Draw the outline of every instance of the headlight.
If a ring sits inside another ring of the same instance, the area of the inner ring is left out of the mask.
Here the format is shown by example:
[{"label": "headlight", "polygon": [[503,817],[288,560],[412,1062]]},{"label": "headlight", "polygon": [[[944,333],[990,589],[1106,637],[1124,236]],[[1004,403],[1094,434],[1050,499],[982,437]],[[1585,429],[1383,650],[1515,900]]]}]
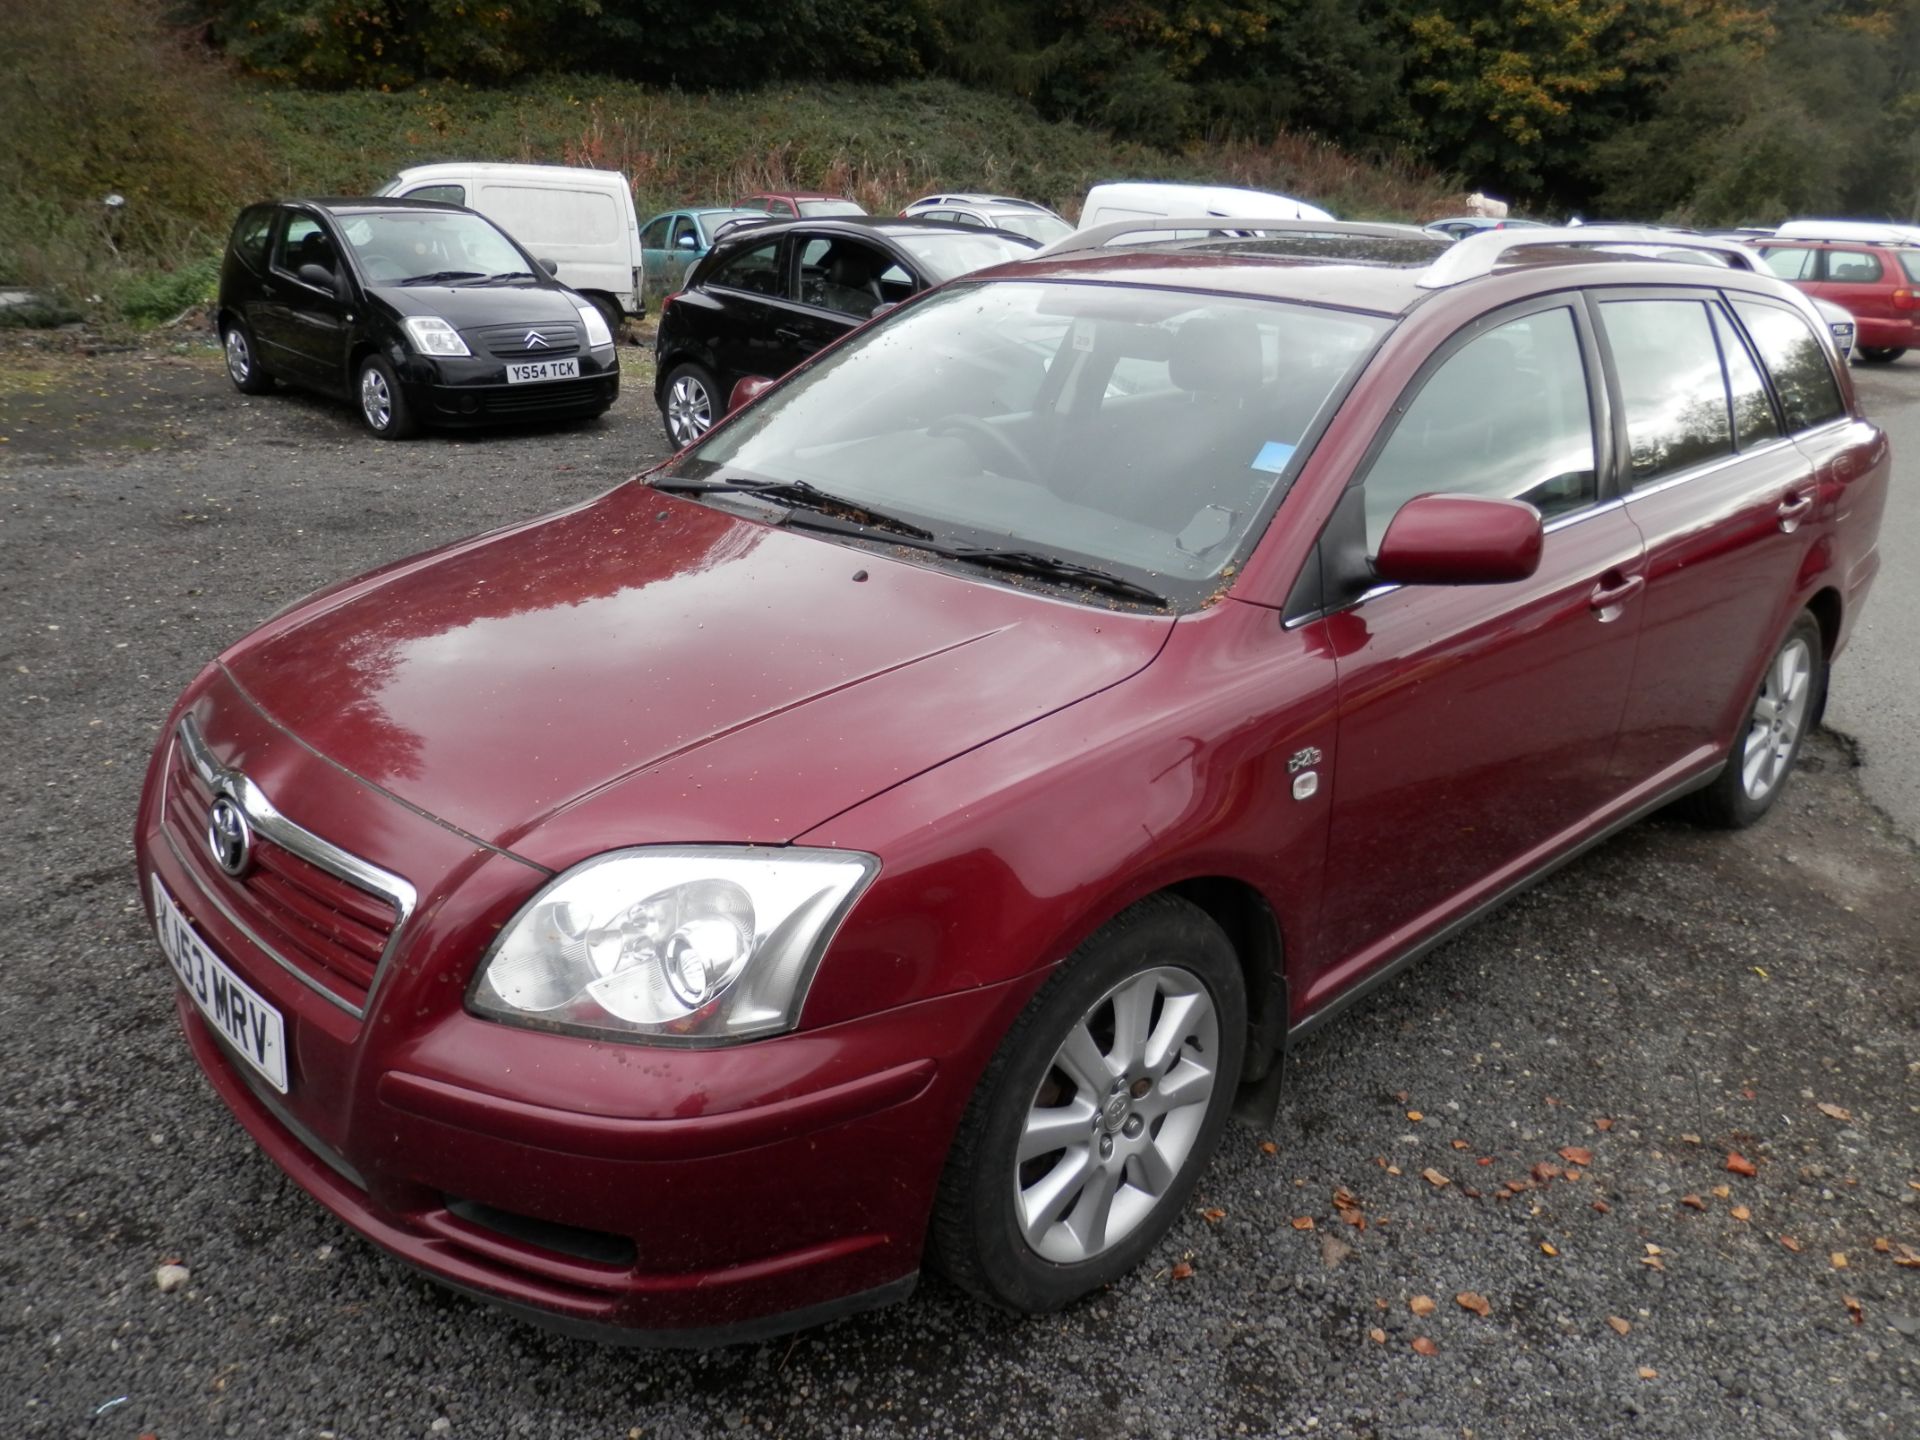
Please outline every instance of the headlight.
[{"label": "headlight", "polygon": [[484,1017],[509,1023],[664,1044],[709,1045],[784,1031],[794,1025],[817,964],[842,918],[880,866],[872,855],[831,850],[733,847],[653,847],[613,852],[585,862],[546,885],[492,945],[468,995],[469,1007]]},{"label": "headlight", "polygon": [[423,355],[468,356],[471,352],[459,334],[449,322],[437,316],[409,316],[403,320],[404,328],[415,349]]},{"label": "headlight", "polygon": [[602,313],[593,304],[576,302],[576,307],[580,315],[589,347],[599,347],[610,346],[614,343],[612,334]]}]

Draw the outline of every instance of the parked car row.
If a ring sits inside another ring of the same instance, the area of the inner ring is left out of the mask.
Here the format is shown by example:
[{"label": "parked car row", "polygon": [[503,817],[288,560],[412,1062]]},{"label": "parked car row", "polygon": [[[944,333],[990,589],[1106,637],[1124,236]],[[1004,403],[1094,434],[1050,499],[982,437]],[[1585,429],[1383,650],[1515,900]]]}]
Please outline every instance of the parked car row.
[{"label": "parked car row", "polygon": [[[340,583],[282,612],[199,672],[161,726],[135,823],[137,870],[191,1056],[245,1130],[295,1181],[362,1237],[453,1287],[581,1334],[693,1345],[759,1337],[904,1297],[929,1267],[996,1307],[1045,1313],[1105,1287],[1150,1256],[1191,1198],[1237,1099],[1273,1104],[1284,1050],[1514,893],[1637,818],[1676,803],[1712,826],[1752,825],[1778,801],[1874,579],[1891,459],[1808,300],[1740,244],[1633,230],[1503,230],[1445,243],[1406,227],[1128,216],[1055,247],[930,219],[796,218],[720,236],[661,318],[674,379],[785,374],[669,460],[595,500]],[[445,204],[379,199],[253,206],[237,229],[223,313],[237,382],[293,353],[260,349],[294,287],[385,316],[356,373],[398,380],[396,358],[435,357],[422,404],[513,395],[581,381],[503,381],[469,296],[576,328],[580,368],[603,351],[595,312],[480,216]]]}]

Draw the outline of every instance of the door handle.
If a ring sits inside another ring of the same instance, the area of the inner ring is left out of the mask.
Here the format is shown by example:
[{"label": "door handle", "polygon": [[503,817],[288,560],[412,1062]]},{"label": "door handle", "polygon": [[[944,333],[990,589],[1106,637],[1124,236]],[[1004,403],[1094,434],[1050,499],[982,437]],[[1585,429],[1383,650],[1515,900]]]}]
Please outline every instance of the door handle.
[{"label": "door handle", "polygon": [[1813,509],[1815,501],[1810,493],[1791,494],[1778,505],[1776,512],[1780,529],[1785,533],[1792,533]]},{"label": "door handle", "polygon": [[1615,618],[1619,606],[1639,591],[1645,584],[1645,577],[1641,575],[1622,576],[1610,575],[1597,584],[1590,594],[1589,604],[1603,622]]}]

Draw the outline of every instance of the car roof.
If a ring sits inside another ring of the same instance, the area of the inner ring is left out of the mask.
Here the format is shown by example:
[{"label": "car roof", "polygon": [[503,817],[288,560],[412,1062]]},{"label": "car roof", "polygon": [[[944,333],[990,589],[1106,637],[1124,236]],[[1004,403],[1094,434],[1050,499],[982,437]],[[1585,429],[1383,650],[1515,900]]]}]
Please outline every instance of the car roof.
[{"label": "car roof", "polygon": [[[1436,297],[1494,283],[1512,299],[1549,290],[1599,284],[1680,284],[1747,289],[1777,295],[1794,293],[1786,283],[1766,273],[1664,259],[1655,255],[1580,248],[1583,243],[1686,249],[1688,237],[1676,235],[1636,241],[1580,238],[1574,231],[1539,239],[1537,229],[1489,230],[1452,244],[1422,242],[1413,226],[1407,235],[1345,235],[1309,230],[1303,221],[1301,232],[1203,241],[1179,240],[1074,249],[1072,238],[1029,258],[1012,261],[971,277],[992,280],[1048,280],[1190,290],[1319,305],[1387,316],[1402,316]],[[1119,224],[1108,228],[1121,234],[1135,233]]]},{"label": "car roof", "polygon": [[819,200],[852,201],[852,197],[844,195],[821,192],[790,190],[766,190],[752,193],[748,198],[776,198],[792,200]]}]

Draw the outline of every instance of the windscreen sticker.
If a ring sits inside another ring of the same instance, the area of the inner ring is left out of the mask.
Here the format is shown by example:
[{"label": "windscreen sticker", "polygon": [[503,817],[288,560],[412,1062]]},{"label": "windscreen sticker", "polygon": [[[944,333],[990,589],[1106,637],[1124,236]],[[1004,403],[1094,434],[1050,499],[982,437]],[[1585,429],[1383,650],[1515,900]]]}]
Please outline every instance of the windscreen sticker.
[{"label": "windscreen sticker", "polygon": [[1072,329],[1072,346],[1075,351],[1090,352],[1095,348],[1095,329],[1092,321],[1083,316],[1074,318]]},{"label": "windscreen sticker", "polygon": [[1268,441],[1261,449],[1251,462],[1251,469],[1278,474],[1285,469],[1296,449],[1296,445],[1275,441]]}]

